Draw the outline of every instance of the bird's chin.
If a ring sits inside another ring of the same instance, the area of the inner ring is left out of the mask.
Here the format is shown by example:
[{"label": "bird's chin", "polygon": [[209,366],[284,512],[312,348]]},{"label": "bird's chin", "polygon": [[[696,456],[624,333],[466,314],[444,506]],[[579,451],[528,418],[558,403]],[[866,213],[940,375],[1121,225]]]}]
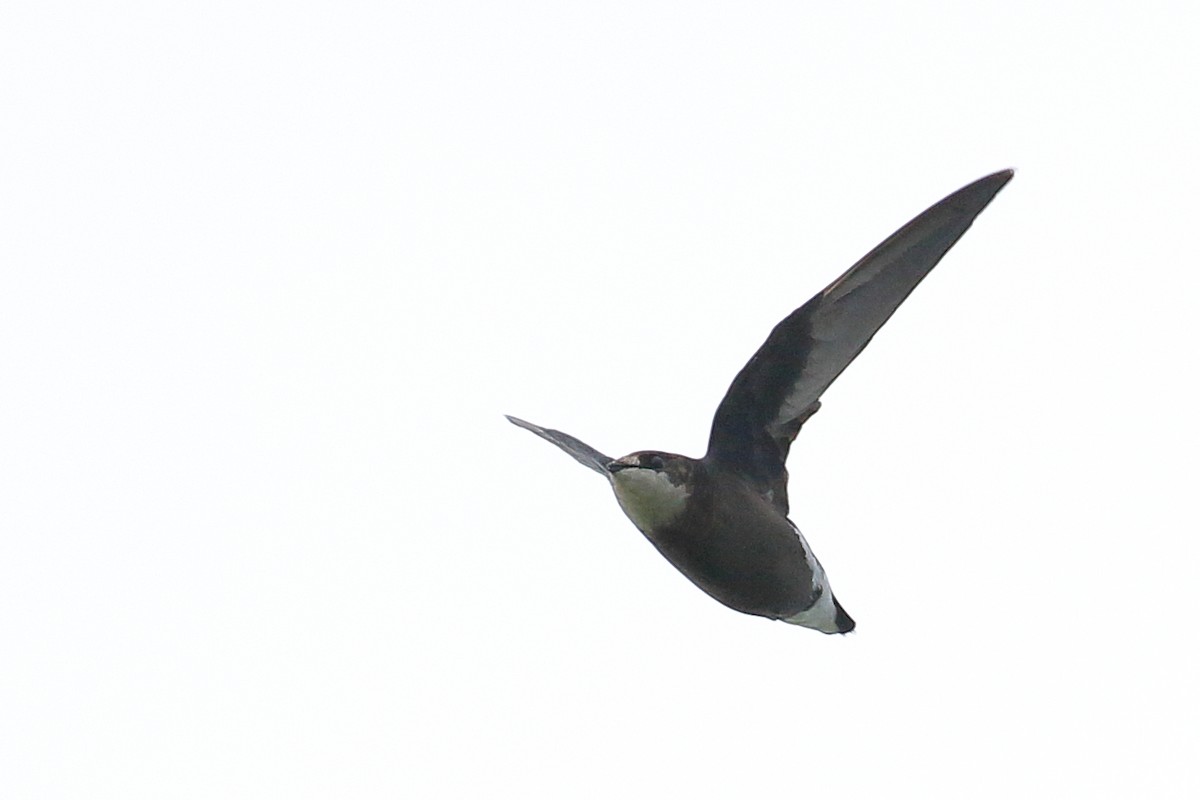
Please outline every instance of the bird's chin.
[{"label": "bird's chin", "polygon": [[617,500],[626,514],[641,531],[651,531],[670,525],[682,515],[690,494],[686,488],[675,484],[667,473],[641,468],[627,467],[612,473],[611,480]]}]

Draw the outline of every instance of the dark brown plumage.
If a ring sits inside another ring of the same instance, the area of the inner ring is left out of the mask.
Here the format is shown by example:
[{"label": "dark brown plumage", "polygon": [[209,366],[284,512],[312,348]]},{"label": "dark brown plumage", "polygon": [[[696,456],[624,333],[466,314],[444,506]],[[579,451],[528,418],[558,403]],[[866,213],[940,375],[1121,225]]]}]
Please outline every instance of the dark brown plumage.
[{"label": "dark brown plumage", "polygon": [[648,450],[614,460],[571,436],[510,417],[510,421],[546,439],[610,480],[623,510],[663,556],[699,588],[722,603],[744,613],[778,619],[830,633],[851,631],[856,625],[834,597],[823,568],[788,515],[786,458],[800,429],[820,407],[820,398],[1013,175],[1007,170],[980,179],[935,204],[884,241],[821,292],[780,322],[732,383],[715,414],[706,455],[700,460]]}]

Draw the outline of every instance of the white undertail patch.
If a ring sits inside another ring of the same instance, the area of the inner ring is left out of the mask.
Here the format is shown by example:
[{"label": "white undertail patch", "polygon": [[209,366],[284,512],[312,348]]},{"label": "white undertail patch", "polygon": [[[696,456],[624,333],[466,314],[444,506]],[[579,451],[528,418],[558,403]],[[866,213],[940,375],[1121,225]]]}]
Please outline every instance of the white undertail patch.
[{"label": "white undertail patch", "polygon": [[823,568],[800,531],[792,524],[793,530],[799,538],[805,553],[806,560],[812,572],[814,589],[820,589],[820,595],[816,603],[808,609],[785,619],[783,621],[817,630],[826,633],[834,633],[839,632],[837,621],[837,611],[834,601],[834,596]]}]

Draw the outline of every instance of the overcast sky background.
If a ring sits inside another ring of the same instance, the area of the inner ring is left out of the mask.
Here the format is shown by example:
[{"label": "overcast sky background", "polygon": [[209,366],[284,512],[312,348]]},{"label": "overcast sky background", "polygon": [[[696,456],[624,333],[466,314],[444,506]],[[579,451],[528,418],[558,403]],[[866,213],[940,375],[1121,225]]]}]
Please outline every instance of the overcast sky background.
[{"label": "overcast sky background", "polygon": [[[1200,790],[1196,358],[1198,160],[1196,10],[1186,3],[722,3],[9,3],[0,15],[0,789],[7,798],[516,797],[1195,797]],[[1007,166],[1018,175],[837,384],[792,450],[792,516],[819,554],[859,631],[840,638],[737,614],[703,595],[656,554],[621,513],[601,478],[502,418],[506,412],[570,432],[613,456],[646,447],[701,455],[714,409],[733,376],[778,321],[912,216],[965,183]]]}]

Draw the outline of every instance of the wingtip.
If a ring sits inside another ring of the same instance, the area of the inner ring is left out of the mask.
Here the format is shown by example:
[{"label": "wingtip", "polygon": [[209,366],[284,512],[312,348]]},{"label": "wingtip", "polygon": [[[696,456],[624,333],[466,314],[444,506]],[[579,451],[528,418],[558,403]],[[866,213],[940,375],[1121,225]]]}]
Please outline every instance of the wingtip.
[{"label": "wingtip", "polygon": [[540,428],[526,421],[511,415],[505,414],[504,417],[511,423],[516,426],[529,431],[540,434]]},{"label": "wingtip", "polygon": [[972,220],[984,209],[1015,175],[1015,170],[1009,168],[992,173],[970,183],[945,198],[929,210],[932,211],[940,207],[953,210],[956,214],[966,214]]},{"label": "wingtip", "polygon": [[1002,185],[1006,184],[1009,181],[1015,176],[1015,168],[1006,168],[992,174],[989,178],[998,182]]},{"label": "wingtip", "polygon": [[992,173],[969,184],[964,189],[972,187],[986,187],[994,193],[1008,183],[1015,176],[1015,170],[1011,167]]}]

